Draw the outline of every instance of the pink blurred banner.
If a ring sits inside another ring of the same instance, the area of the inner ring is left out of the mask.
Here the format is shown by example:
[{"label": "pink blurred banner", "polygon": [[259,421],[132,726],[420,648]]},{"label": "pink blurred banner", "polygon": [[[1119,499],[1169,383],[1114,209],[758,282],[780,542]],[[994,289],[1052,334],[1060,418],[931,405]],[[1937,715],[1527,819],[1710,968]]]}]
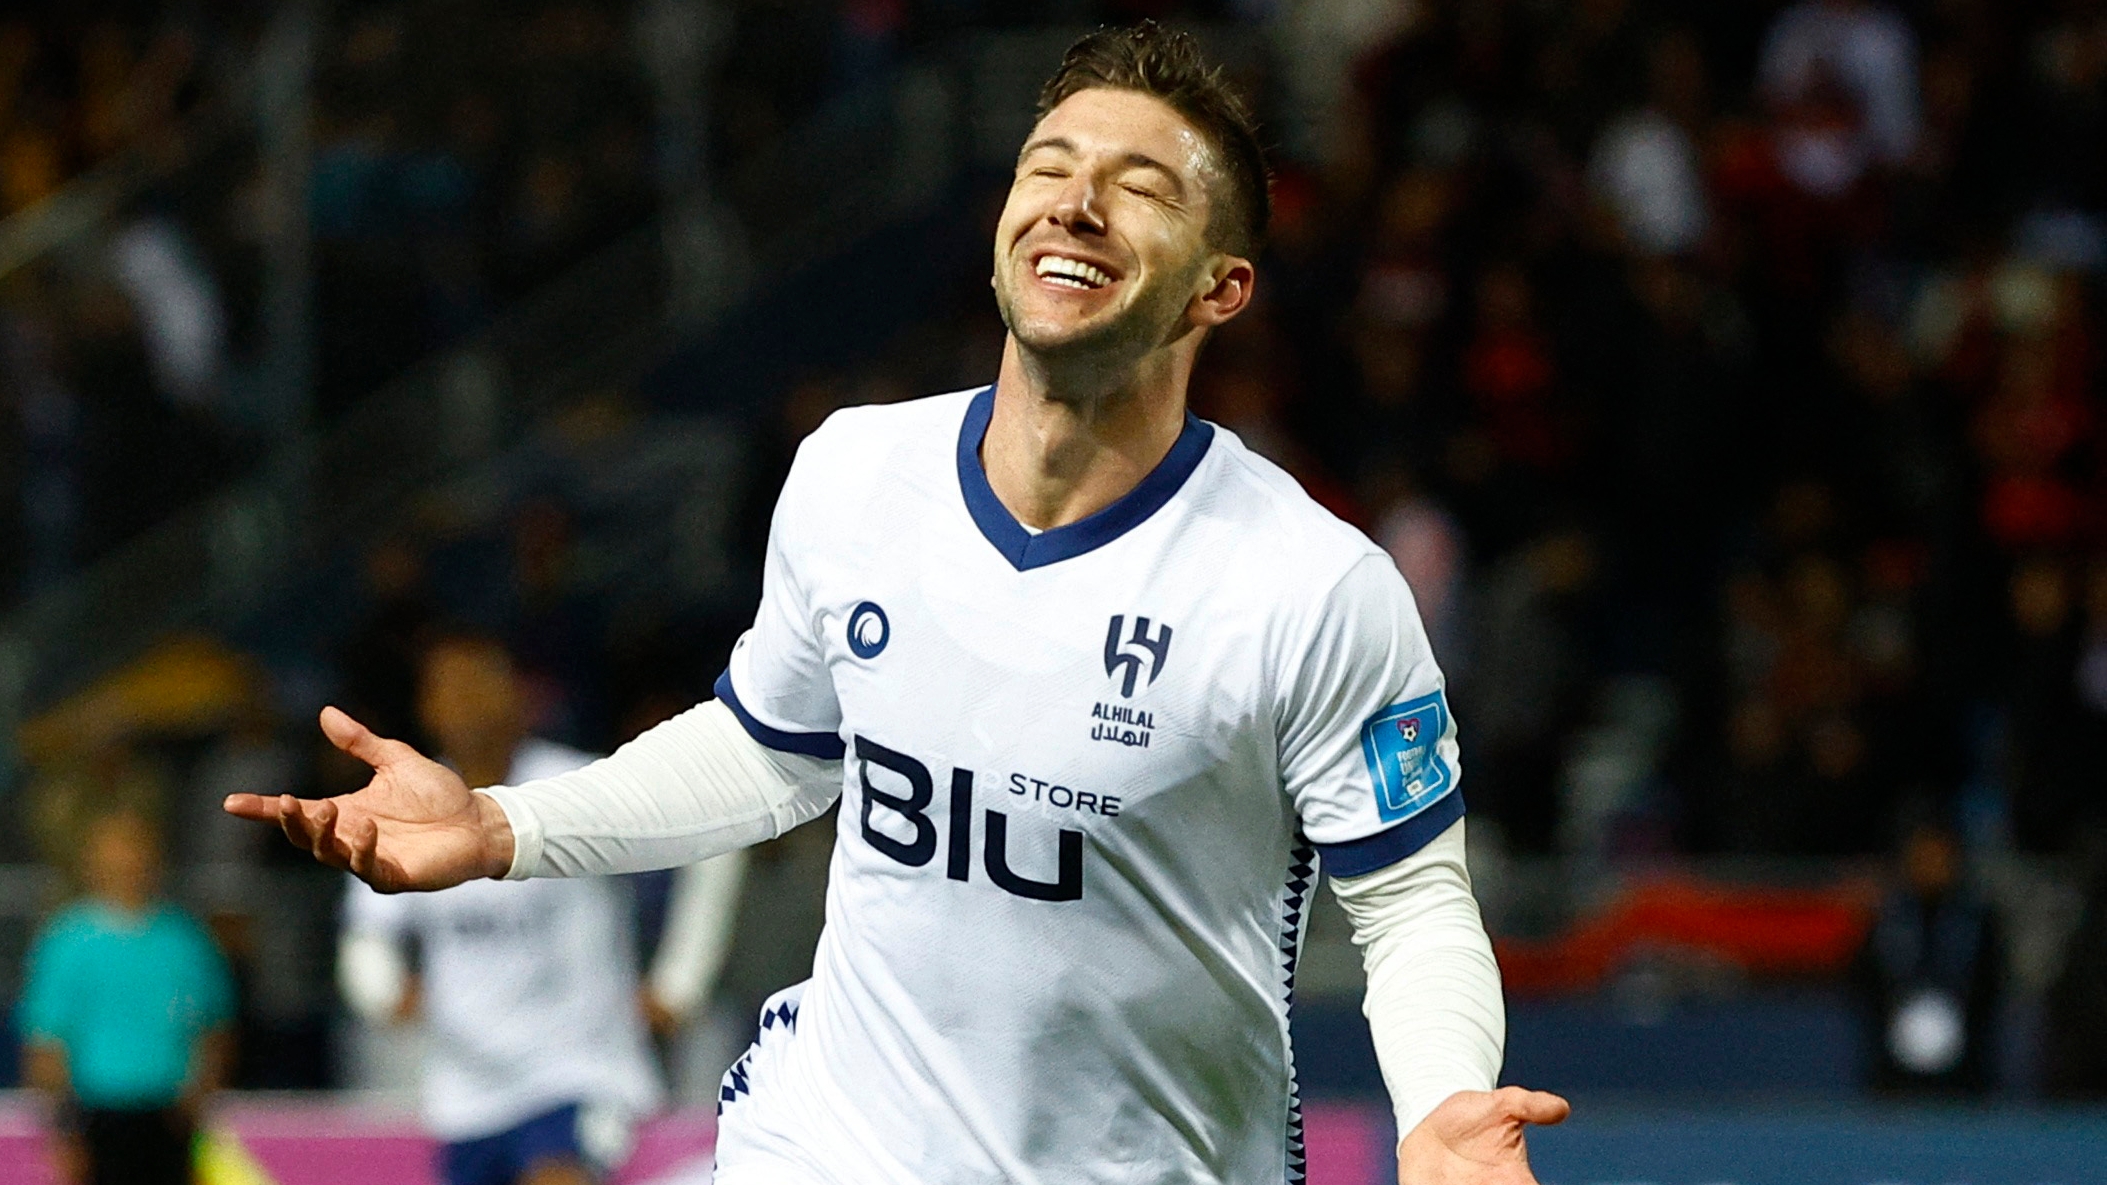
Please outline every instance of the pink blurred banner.
[{"label": "pink blurred banner", "polygon": [[[233,1138],[270,1185],[438,1185],[433,1169],[434,1146],[408,1110],[338,1097],[296,1098],[280,1097],[231,1099],[215,1110],[214,1125]],[[612,1185],[706,1184],[714,1135],[714,1117],[706,1110],[675,1112],[653,1120],[640,1134],[637,1150]],[[0,1102],[0,1185],[55,1185],[37,1112],[25,1098]]]},{"label": "pink blurred banner", "polygon": [[[215,1122],[265,1175],[264,1181],[244,1180],[229,1185],[439,1185],[433,1170],[433,1145],[407,1110],[343,1096],[230,1098],[215,1111]],[[1350,1105],[1313,1105],[1305,1112],[1310,1185],[1376,1185],[1388,1175],[1388,1123],[1378,1108]],[[641,1131],[638,1148],[612,1185],[708,1185],[715,1117],[705,1109],[662,1115]],[[44,1133],[27,1098],[0,1099],[0,1185],[56,1185],[44,1153]]]}]

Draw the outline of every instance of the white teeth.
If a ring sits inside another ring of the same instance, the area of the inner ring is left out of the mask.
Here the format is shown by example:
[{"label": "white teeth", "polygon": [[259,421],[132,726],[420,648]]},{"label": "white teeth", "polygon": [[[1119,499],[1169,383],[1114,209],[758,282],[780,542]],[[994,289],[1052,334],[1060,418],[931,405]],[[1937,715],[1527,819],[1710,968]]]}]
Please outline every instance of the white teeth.
[{"label": "white teeth", "polygon": [[1100,269],[1084,261],[1053,255],[1046,255],[1037,262],[1036,271],[1040,277],[1061,282],[1068,282],[1067,286],[1086,288],[1101,287],[1112,283],[1112,276]]}]

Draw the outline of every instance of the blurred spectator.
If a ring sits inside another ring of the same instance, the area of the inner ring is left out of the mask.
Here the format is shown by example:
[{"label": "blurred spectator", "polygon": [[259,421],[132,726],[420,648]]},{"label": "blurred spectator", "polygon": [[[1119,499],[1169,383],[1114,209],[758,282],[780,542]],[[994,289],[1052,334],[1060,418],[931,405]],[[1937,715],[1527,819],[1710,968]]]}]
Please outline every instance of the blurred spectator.
[{"label": "blurred spectator", "polygon": [[223,1083],[230,1056],[227,1029],[234,1012],[233,989],[225,964],[201,927],[184,913],[158,900],[159,844],[150,826],[138,814],[114,813],[100,816],[88,829],[80,871],[89,896],[54,917],[39,934],[30,956],[21,1009],[30,1083],[51,1097],[57,1118],[61,1169],[80,1185],[187,1185],[192,1179],[192,1146],[205,1100]]},{"label": "blurred spectator", "polygon": [[1776,152],[1785,175],[1810,194],[1829,198],[1843,194],[1870,168],[1900,166],[1917,145],[1920,118],[1915,35],[1901,15],[1888,7],[1865,0],[1804,0],[1780,13],[1766,37],[1757,71],[1765,98],[1779,115]]},{"label": "blurred spectator", "polygon": [[1649,64],[1650,85],[1646,106],[1612,120],[1597,138],[1589,166],[1589,179],[1596,192],[1609,204],[1626,239],[1642,254],[1673,255],[1694,249],[1707,227],[1709,214],[1696,135],[1701,131],[1705,86],[1704,63],[1698,46],[1686,31],[1663,34],[1653,46]]},{"label": "blurred spectator", "polygon": [[1946,823],[1922,818],[1908,826],[1899,848],[1899,883],[1882,907],[1859,959],[1862,1001],[1872,1042],[1872,1082],[1884,1091],[1982,1094],[1989,1089],[1995,1056],[1993,1024],[2001,1001],[2006,953],[1995,913],[1966,882],[1960,840]]},{"label": "blurred spectator", "polygon": [[2057,557],[2036,555],[2015,565],[2010,580],[2004,694],[2011,766],[2008,776],[2014,837],[2025,850],[2060,850],[2070,839],[2081,810],[2096,793],[2099,768],[2088,759],[2096,758],[2076,667],[2081,620],[2075,581],[2067,566]]},{"label": "blurred spectator", "polygon": [[1468,574],[1468,549],[1460,527],[1451,515],[1414,482],[1408,471],[1397,469],[1379,479],[1379,486],[1393,486],[1379,494],[1375,505],[1383,506],[1371,529],[1371,538],[1386,550],[1407,582],[1435,652],[1441,655],[1444,672],[1452,681],[1462,677],[1466,664],[1466,608],[1462,601]]},{"label": "blurred spectator", "polygon": [[[354,879],[347,884],[338,973],[346,998],[369,1023],[427,1017],[433,1040],[423,1069],[426,1126],[441,1140],[440,1171],[447,1185],[573,1185],[598,1179],[628,1158],[635,1126],[662,1104],[662,1087],[645,1038],[646,1025],[670,1032],[702,1002],[721,965],[745,857],[736,854],[684,870],[668,911],[667,933],[646,988],[639,984],[626,896],[615,879],[475,881],[438,893],[384,897]],[[527,687],[502,643],[473,635],[447,634],[431,639],[420,661],[417,711],[441,755],[474,787],[559,776],[590,761],[592,756],[529,735]],[[422,970],[412,975],[404,946],[415,942]]]},{"label": "blurred spectator", "polygon": [[216,285],[179,226],[167,218],[149,215],[132,222],[111,243],[111,261],[116,279],[137,311],[156,387],[168,399],[179,405],[216,411],[226,335],[225,319]]},{"label": "blurred spectator", "polygon": [[2095,1101],[2107,1098],[2107,831],[2096,825],[2088,830],[2084,853],[2086,867],[2084,901],[2078,923],[2067,940],[2062,968],[2048,994],[2046,1023],[2043,1041],[2043,1089],[2049,1096],[2061,1099]]},{"label": "blurred spectator", "polygon": [[1468,681],[1458,685],[1459,717],[1467,710],[1473,723],[1467,740],[1479,811],[1502,827],[1510,843],[1524,851],[1549,852],[1560,821],[1556,795],[1567,734],[1582,721],[1587,705],[1593,594],[1599,578],[1599,554],[1593,539],[1585,531],[1566,529],[1551,532],[1505,558],[1488,576],[1476,614]]}]

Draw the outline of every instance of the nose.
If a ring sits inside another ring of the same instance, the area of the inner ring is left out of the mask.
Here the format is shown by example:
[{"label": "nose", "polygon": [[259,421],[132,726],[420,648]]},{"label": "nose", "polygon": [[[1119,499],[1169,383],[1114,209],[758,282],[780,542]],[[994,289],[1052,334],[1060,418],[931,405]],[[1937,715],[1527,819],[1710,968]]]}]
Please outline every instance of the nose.
[{"label": "nose", "polygon": [[1096,181],[1085,172],[1079,171],[1068,179],[1048,214],[1048,221],[1076,235],[1102,235],[1106,229],[1100,204],[1100,195]]}]

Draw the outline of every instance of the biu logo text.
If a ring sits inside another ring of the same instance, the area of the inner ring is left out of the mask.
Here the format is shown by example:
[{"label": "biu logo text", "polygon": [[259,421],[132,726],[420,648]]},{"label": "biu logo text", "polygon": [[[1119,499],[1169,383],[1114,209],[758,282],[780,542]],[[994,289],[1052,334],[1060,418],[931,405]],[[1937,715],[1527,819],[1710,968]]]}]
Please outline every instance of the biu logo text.
[{"label": "biu logo text", "polygon": [[1105,670],[1108,676],[1119,678],[1122,698],[1132,698],[1145,660],[1148,666],[1147,682],[1152,685],[1166,663],[1173,632],[1168,624],[1163,625],[1151,636],[1149,617],[1135,616],[1131,636],[1122,641],[1125,615],[1113,615],[1110,621],[1104,647]]},{"label": "biu logo text", "polygon": [[[982,832],[982,872],[993,885],[1012,896],[1047,902],[1079,901],[1083,893],[1084,832],[1073,828],[1058,829],[1055,878],[1049,881],[1021,875],[1010,863],[1010,812],[984,808],[975,827],[975,772],[961,767],[951,770],[948,811],[934,807],[936,780],[929,766],[908,754],[893,750],[858,734],[853,740],[862,791],[860,833],[870,847],[905,867],[920,868],[931,863],[943,848],[945,878],[962,883],[973,880],[972,844],[975,830]],[[1010,793],[1023,797],[1025,781],[1033,784],[1032,798],[1074,813],[1118,817],[1120,799],[1075,793],[1069,788],[1013,774]],[[893,791],[873,784],[872,766],[890,771]],[[903,824],[913,836],[903,840],[896,832]],[[894,833],[877,825],[886,821]],[[886,815],[873,817],[881,807]]]},{"label": "biu logo text", "polygon": [[887,646],[890,632],[889,622],[882,608],[874,602],[866,601],[857,605],[848,617],[846,631],[849,647],[856,657],[867,660],[875,657]]}]

